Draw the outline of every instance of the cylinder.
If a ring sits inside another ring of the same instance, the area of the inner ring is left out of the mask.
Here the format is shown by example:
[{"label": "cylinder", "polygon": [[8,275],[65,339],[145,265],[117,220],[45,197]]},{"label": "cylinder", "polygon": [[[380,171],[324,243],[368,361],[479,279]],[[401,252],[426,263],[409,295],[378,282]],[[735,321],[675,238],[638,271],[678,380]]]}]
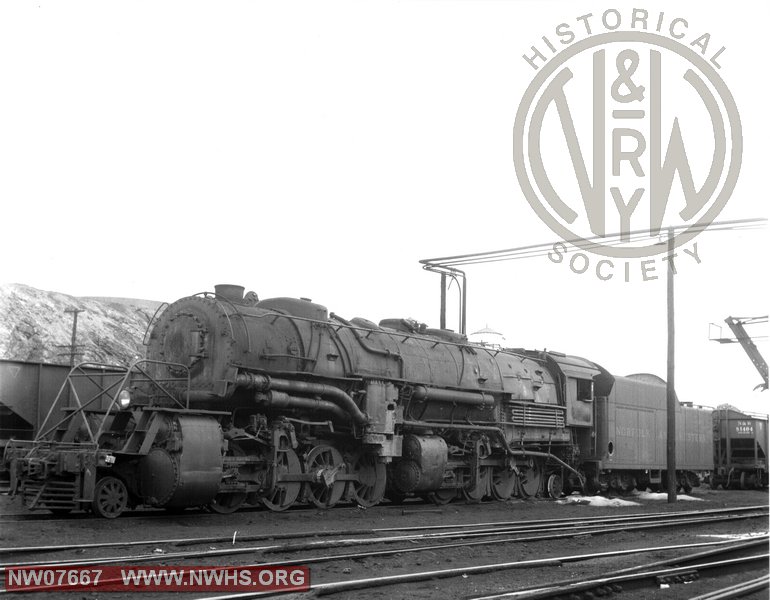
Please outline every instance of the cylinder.
[{"label": "cylinder", "polygon": [[208,416],[179,414],[176,418],[176,428],[181,435],[182,447],[179,451],[173,451],[160,447],[155,447],[139,462],[138,475],[139,491],[147,504],[157,506],[178,507],[197,506],[209,503],[217,493],[222,477],[222,461],[221,457],[223,440],[221,427],[215,419]]},{"label": "cylinder", "polygon": [[404,436],[402,458],[394,464],[394,476],[396,485],[402,492],[419,492],[439,489],[442,483],[448,457],[447,444],[443,438],[436,436],[421,436],[411,434]]}]

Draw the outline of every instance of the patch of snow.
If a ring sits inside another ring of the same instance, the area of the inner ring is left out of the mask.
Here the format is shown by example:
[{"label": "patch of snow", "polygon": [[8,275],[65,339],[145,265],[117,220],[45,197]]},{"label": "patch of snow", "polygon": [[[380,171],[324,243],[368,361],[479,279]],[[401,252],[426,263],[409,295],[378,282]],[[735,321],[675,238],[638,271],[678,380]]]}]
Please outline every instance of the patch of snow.
[{"label": "patch of snow", "polygon": [[[668,497],[667,493],[655,493],[647,491],[643,491],[633,490],[630,494],[631,500],[616,498],[608,498],[601,496],[583,496],[578,492],[573,492],[570,496],[557,501],[560,504],[577,504],[597,506],[608,506],[612,507],[629,506],[639,506],[641,501],[667,501]],[[677,501],[701,501],[704,499],[682,494],[677,494]]]},{"label": "patch of snow", "polygon": [[[667,501],[668,497],[667,493],[661,492],[657,493],[645,491],[646,492],[637,492],[634,496],[640,500],[663,501]],[[703,499],[683,494],[677,494],[677,501],[703,501]]]},{"label": "patch of snow", "polygon": [[583,496],[574,494],[566,498],[557,501],[557,503],[564,504],[574,504],[609,507],[638,506],[640,503],[618,498],[608,498],[601,496]]}]

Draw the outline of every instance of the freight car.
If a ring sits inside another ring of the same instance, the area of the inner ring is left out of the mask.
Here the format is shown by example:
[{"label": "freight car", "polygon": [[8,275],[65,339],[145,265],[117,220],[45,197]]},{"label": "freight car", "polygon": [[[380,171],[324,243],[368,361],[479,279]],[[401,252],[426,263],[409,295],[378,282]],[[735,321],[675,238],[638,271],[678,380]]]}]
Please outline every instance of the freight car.
[{"label": "freight car", "polygon": [[747,489],[768,487],[768,474],[767,453],[769,444],[768,435],[768,416],[745,413],[729,406],[717,407],[713,414],[714,468],[710,478],[710,485],[715,490],[721,485],[724,489],[733,488]]},{"label": "freight car", "polygon": [[[149,330],[147,359],[127,368],[120,384],[106,387],[32,442],[16,441],[7,446],[4,460],[10,465],[12,489],[28,508],[67,510],[89,507],[103,517],[116,517],[129,506],[144,505],[173,509],[205,505],[218,512],[231,512],[242,506],[260,504],[278,512],[303,501],[326,509],[346,499],[365,507],[415,494],[443,504],[459,496],[473,502],[489,496],[502,501],[512,496],[561,495],[563,488],[628,490],[636,485],[661,484],[666,475],[657,450],[665,401],[661,381],[639,376],[616,378],[594,362],[557,353],[494,349],[468,343],[464,336],[404,319],[387,319],[377,324],[359,317],[349,321],[306,299],[280,298],[261,300],[239,286],[217,286],[216,291],[183,298],[167,307]],[[697,480],[696,472],[711,469],[710,420],[704,433],[707,410],[680,408],[680,455],[683,467],[674,476],[685,489]],[[92,410],[86,405],[107,401],[107,410]]]},{"label": "freight car", "polygon": [[[10,439],[25,440],[34,439],[60,391],[64,386],[71,369],[69,366],[50,363],[0,359],[0,452],[2,452]],[[84,398],[117,374],[113,367],[94,367],[83,370],[89,376],[73,379],[74,390],[65,390],[64,396],[76,394]],[[59,407],[50,417],[57,420],[63,417]],[[0,464],[0,478],[4,474]]]}]

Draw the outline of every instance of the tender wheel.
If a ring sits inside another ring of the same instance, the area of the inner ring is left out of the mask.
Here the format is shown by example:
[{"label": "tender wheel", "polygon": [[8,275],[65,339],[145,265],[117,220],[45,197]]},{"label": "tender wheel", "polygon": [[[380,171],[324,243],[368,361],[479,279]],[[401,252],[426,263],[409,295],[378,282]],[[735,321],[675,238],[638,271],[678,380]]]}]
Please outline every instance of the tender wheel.
[{"label": "tender wheel", "polygon": [[547,486],[546,486],[549,497],[556,499],[561,497],[563,492],[563,486],[562,477],[559,475],[554,473],[549,476],[547,482]]},{"label": "tender wheel", "polygon": [[585,479],[585,482],[582,491],[585,495],[591,496],[597,494],[601,489],[596,473],[592,469],[586,472],[582,472]]},{"label": "tender wheel", "polygon": [[627,474],[621,474],[617,481],[617,487],[616,489],[621,496],[629,495],[637,486],[636,479],[631,476]]},{"label": "tender wheel", "polygon": [[365,453],[357,456],[353,463],[352,472],[357,475],[359,480],[350,482],[350,492],[352,500],[360,506],[371,507],[379,503],[384,496],[387,482],[386,465],[378,461],[374,455]]},{"label": "tender wheel", "polygon": [[540,492],[542,484],[542,471],[540,465],[535,463],[530,467],[520,469],[518,481],[519,485],[519,489],[523,497],[534,497]]},{"label": "tender wheel", "polygon": [[487,495],[490,485],[491,475],[491,471],[489,467],[481,467],[479,470],[479,478],[475,486],[469,489],[465,488],[462,491],[463,495],[468,503],[478,503]]},{"label": "tender wheel", "polygon": [[457,497],[458,489],[444,489],[429,493],[424,497],[438,506],[442,506],[448,504]]},{"label": "tender wheel", "polygon": [[92,507],[95,514],[104,518],[115,519],[127,508],[128,502],[128,492],[124,483],[118,478],[111,476],[107,476],[100,479],[95,486]]},{"label": "tender wheel", "polygon": [[499,501],[504,501],[510,498],[514,492],[516,484],[516,473],[506,467],[493,467],[491,475],[491,492],[493,497]]},{"label": "tender wheel", "polygon": [[336,481],[337,472],[345,472],[345,462],[340,452],[331,446],[325,445],[320,445],[313,448],[307,455],[305,462],[306,472],[314,476],[315,482],[306,484],[306,491],[307,499],[320,508],[332,508],[342,497],[346,487],[346,481]]},{"label": "tender wheel", "polygon": [[690,494],[692,490],[692,486],[686,475],[687,474],[683,474],[680,481],[678,482],[679,484],[677,487],[677,494],[680,490],[685,494]]},{"label": "tender wheel", "polygon": [[[287,481],[278,481],[274,487],[262,499],[262,503],[271,510],[276,511],[283,511],[290,507],[298,498],[303,484],[299,482]],[[302,470],[300,461],[296,453],[292,448],[278,451],[277,459],[276,474],[278,476],[286,474],[300,474]]]}]

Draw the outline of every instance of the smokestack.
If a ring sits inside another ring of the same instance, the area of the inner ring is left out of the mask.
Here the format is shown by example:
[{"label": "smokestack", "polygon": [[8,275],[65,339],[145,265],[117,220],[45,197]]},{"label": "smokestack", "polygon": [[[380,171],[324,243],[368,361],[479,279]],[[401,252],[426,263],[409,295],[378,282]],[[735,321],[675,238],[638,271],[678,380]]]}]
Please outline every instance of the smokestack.
[{"label": "smokestack", "polygon": [[216,297],[235,303],[242,303],[245,288],[239,285],[225,284],[215,285],[215,293]]}]

